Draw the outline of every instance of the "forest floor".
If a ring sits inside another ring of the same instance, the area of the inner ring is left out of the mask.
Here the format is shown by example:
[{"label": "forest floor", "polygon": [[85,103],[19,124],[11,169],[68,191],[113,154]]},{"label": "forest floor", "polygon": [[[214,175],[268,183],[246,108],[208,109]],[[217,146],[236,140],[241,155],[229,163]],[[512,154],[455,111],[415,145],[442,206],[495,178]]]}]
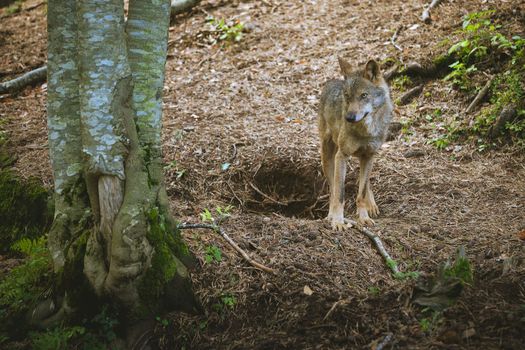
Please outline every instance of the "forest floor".
[{"label": "forest floor", "polygon": [[[426,0],[390,1],[305,0],[230,1],[208,0],[189,13],[177,17],[171,27],[165,89],[163,141],[167,184],[173,212],[182,221],[199,222],[201,212],[231,205],[231,215],[221,227],[256,260],[278,271],[275,275],[260,271],[247,264],[221,237],[210,231],[182,231],[185,239],[203,264],[193,275],[195,289],[208,315],[169,314],[155,332],[163,349],[325,349],[374,348],[386,339],[385,349],[520,349],[525,342],[525,244],[518,236],[525,228],[525,155],[509,146],[480,152],[476,143],[453,144],[440,150],[428,142],[443,130],[447,116],[461,115],[472,98],[441,79],[424,79],[424,92],[406,106],[399,106],[393,120],[406,126],[381,148],[370,179],[381,213],[373,228],[403,271],[418,271],[423,275],[433,274],[446,260],[453,260],[459,247],[464,246],[475,279],[466,285],[457,302],[441,313],[430,313],[413,302],[414,279],[395,279],[368,238],[355,229],[335,233],[323,219],[327,213],[327,186],[320,167],[317,113],[320,92],[326,80],[339,77],[338,55],[358,66],[372,58],[388,63],[389,57],[400,62],[425,61],[447,50],[442,40],[454,38],[465,14],[496,6],[493,1],[445,1],[432,12],[432,24],[425,24],[419,19]],[[10,152],[18,157],[14,167],[22,177],[37,177],[49,188],[52,183],[47,146],[45,99],[46,86],[28,88],[15,96],[0,96],[0,126],[7,136]],[[0,19],[0,80],[7,80],[45,63],[46,32],[45,7],[35,0],[27,0],[19,12]],[[238,43],[213,43],[214,34],[206,22],[207,16],[242,21],[247,29]],[[497,1],[509,25],[524,29],[524,8],[511,1]],[[351,159],[347,177],[345,214],[355,214],[356,162]],[[391,86],[394,101],[407,87]]]}]

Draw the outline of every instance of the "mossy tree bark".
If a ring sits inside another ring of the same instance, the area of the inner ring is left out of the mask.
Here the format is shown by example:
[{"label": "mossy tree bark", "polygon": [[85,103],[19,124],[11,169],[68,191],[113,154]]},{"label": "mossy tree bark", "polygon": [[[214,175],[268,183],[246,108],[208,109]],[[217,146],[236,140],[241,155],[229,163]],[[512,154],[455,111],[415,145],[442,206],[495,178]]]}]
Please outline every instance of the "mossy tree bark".
[{"label": "mossy tree bark", "polygon": [[63,299],[60,315],[74,314],[85,302],[87,293],[96,297],[88,300],[106,300],[124,308],[127,315],[139,317],[156,312],[161,308],[179,308],[189,311],[199,307],[192,294],[187,268],[191,255],[182,240],[169,213],[161,162],[161,136],[162,94],[170,12],[170,0],[130,0],[129,15],[125,22],[123,0],[96,0],[84,1],[50,0],[48,4],[48,117],[49,141],[55,184],[55,217],[49,236],[49,244]]}]

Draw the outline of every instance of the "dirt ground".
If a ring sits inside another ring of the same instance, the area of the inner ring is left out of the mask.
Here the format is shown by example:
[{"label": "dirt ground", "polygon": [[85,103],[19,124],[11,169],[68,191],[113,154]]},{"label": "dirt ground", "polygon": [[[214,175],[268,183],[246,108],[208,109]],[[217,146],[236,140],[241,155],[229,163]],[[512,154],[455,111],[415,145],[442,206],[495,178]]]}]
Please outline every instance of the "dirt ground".
[{"label": "dirt ground", "polygon": [[[403,271],[433,272],[463,245],[474,270],[474,282],[465,288],[460,298],[426,329],[422,324],[428,316],[410,300],[414,281],[394,279],[370,241],[358,231],[334,232],[322,219],[327,213],[327,188],[320,166],[316,111],[321,88],[327,79],[340,77],[336,58],[341,55],[357,66],[372,58],[385,62],[390,57],[402,62],[424,61],[446,50],[442,39],[453,40],[466,13],[497,7],[508,15],[507,19],[515,34],[524,35],[525,1],[445,1],[432,13],[433,23],[426,26],[418,19],[427,1],[270,0],[264,1],[206,1],[190,13],[177,17],[170,30],[165,96],[163,138],[167,185],[174,214],[183,221],[198,222],[202,210],[233,205],[232,215],[223,225],[224,230],[256,260],[277,270],[276,276],[252,268],[219,236],[209,231],[183,231],[184,236],[204,266],[193,274],[195,289],[208,313],[205,317],[170,313],[168,326],[159,325],[155,335],[164,349],[327,349],[374,348],[386,339],[385,349],[521,349],[525,343],[525,250],[517,234],[525,229],[525,155],[509,147],[481,153],[472,144],[454,145],[439,151],[427,141],[444,127],[429,122],[425,117],[439,108],[445,116],[460,114],[471,101],[442,80],[425,80],[424,92],[407,106],[399,107],[394,121],[412,120],[409,132],[397,133],[383,146],[370,179],[381,212],[374,229]],[[45,85],[27,89],[16,96],[0,96],[0,114],[11,152],[17,156],[15,168],[23,177],[36,176],[48,187],[52,183],[47,151]],[[45,6],[24,10],[40,2],[27,0],[21,12],[1,19],[0,36],[0,79],[6,80],[45,63]],[[244,21],[248,30],[239,43],[223,46],[209,43],[205,18],[209,16]],[[347,216],[355,213],[356,162],[351,160],[347,180]],[[204,263],[208,246],[215,245],[223,252],[221,262]],[[401,89],[392,89],[393,100],[402,95]],[[397,34],[395,48],[390,39]]]}]

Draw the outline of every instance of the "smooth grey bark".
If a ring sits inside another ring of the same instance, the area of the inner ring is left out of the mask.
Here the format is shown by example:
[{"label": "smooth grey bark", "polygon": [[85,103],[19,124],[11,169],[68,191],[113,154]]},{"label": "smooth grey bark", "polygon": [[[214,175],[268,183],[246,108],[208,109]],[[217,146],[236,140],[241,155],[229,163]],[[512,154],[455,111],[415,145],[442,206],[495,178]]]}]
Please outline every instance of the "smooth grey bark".
[{"label": "smooth grey bark", "polygon": [[[53,256],[55,271],[61,271],[62,285],[66,296],[61,312],[74,310],[86,291],[83,282],[73,280],[84,277],[95,296],[115,301],[137,317],[160,306],[181,304],[187,311],[199,306],[193,296],[187,268],[181,260],[190,256],[169,214],[161,162],[161,136],[162,98],[170,8],[170,0],[130,0],[127,24],[124,19],[123,2],[118,0],[96,0],[84,1],[50,0],[48,6],[49,58],[48,117],[50,152],[55,180],[55,201],[57,205],[54,224],[49,235],[49,246]],[[166,288],[173,288],[175,292],[166,293]]]}]

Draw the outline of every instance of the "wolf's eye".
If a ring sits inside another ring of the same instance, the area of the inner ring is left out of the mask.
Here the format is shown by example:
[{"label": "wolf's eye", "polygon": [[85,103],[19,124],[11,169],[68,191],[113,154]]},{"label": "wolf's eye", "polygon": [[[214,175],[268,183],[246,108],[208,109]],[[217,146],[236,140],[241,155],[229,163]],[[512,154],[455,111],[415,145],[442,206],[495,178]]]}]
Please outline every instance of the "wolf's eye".
[{"label": "wolf's eye", "polygon": [[363,93],[360,95],[360,99],[363,100],[367,98],[368,96],[368,94],[367,93]]}]

